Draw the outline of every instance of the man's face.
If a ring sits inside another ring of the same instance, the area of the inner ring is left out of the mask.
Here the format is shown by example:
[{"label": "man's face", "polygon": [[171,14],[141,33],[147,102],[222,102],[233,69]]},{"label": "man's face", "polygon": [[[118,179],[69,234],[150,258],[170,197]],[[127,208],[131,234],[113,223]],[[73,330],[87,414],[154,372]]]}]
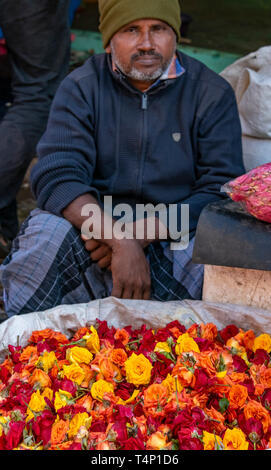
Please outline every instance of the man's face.
[{"label": "man's face", "polygon": [[159,20],[151,19],[142,19],[130,23],[117,32],[112,38],[109,46],[105,51],[111,52],[113,60],[121,71],[129,78],[133,81],[146,83],[154,81],[161,76],[168,67],[174,55],[176,48],[176,35],[172,28],[166,23]]}]

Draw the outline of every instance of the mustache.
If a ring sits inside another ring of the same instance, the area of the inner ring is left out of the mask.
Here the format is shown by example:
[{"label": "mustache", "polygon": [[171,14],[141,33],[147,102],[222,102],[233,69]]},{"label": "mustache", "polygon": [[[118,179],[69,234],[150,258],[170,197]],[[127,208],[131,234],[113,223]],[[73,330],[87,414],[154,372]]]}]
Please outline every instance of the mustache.
[{"label": "mustache", "polygon": [[137,60],[138,59],[142,57],[154,57],[161,60],[163,59],[162,55],[154,51],[150,50],[151,51],[141,51],[137,53],[132,55],[131,57],[131,61]]}]

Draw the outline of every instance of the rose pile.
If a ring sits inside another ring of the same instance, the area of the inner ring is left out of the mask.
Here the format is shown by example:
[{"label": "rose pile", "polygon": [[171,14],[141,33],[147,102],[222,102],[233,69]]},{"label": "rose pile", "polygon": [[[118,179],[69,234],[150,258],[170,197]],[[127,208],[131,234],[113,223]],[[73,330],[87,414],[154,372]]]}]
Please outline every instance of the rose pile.
[{"label": "rose pile", "polygon": [[97,320],[95,326],[82,327],[69,339],[61,333],[48,329],[33,332],[26,347],[10,345],[6,358],[0,366],[0,450],[20,449],[65,450],[242,450],[261,450],[271,448],[271,337],[267,334],[256,335],[250,330],[245,332],[232,324],[219,331],[214,324],[195,324],[187,329],[176,320],[155,331],[144,326],[138,329],[128,327],[117,329]]}]

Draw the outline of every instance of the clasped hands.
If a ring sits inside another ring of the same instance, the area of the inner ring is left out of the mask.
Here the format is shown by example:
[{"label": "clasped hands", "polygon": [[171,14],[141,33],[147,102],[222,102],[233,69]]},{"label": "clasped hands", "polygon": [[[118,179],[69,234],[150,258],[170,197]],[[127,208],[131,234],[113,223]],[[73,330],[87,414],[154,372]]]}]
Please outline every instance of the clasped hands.
[{"label": "clasped hands", "polygon": [[92,261],[97,263],[100,268],[111,270],[113,283],[112,296],[125,299],[138,299],[149,300],[151,293],[151,285],[150,268],[144,252],[144,248],[147,244],[142,240],[130,239],[112,240],[108,244],[104,239],[103,241],[92,239],[88,240],[83,234],[82,237],[86,249],[90,254]]}]

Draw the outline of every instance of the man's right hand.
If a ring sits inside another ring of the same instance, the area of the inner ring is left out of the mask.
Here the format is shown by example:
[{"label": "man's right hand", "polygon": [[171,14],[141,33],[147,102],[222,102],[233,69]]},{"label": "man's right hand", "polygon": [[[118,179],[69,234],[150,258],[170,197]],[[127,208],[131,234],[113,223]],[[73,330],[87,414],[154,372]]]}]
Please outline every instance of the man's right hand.
[{"label": "man's right hand", "polygon": [[116,242],[112,247],[112,253],[111,268],[113,284],[112,296],[125,299],[138,299],[149,300],[151,295],[151,281],[149,265],[142,247],[135,239],[127,239]]}]

